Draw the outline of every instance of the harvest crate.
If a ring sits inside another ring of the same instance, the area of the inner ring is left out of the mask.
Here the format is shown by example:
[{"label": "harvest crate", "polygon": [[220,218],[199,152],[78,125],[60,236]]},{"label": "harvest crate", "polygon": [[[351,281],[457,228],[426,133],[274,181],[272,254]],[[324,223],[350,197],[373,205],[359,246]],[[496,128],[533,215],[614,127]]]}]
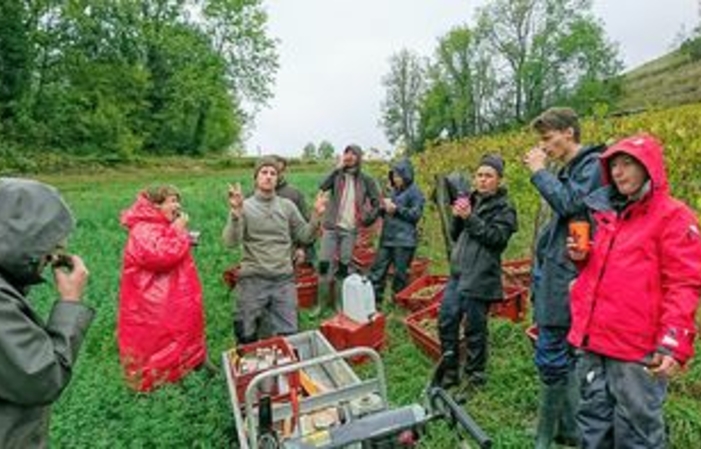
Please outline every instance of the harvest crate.
[{"label": "harvest crate", "polygon": [[490,304],[490,315],[508,319],[514,322],[520,322],[525,319],[528,309],[528,300],[529,292],[528,288],[522,286],[504,285],[504,300]]},{"label": "harvest crate", "polygon": [[353,265],[360,271],[364,273],[365,272],[370,269],[375,258],[376,253],[374,249],[370,247],[356,246],[353,251],[352,258]]},{"label": "harvest crate", "polygon": [[302,267],[297,267],[295,271],[298,307],[301,308],[308,308],[312,307],[316,304],[318,292],[319,280],[318,275],[312,266],[300,266]]},{"label": "harvest crate", "polygon": [[394,299],[397,304],[406,309],[412,311],[416,311],[434,303],[442,300],[448,279],[448,276],[432,275],[426,275],[417,279],[410,284],[403,290],[395,295]]},{"label": "harvest crate", "polygon": [[[404,321],[406,327],[412,340],[427,356],[435,361],[439,360],[442,352],[438,332],[438,319],[441,302],[436,302],[431,305],[406,317]],[[466,348],[466,341],[464,336],[466,323],[463,319],[459,332],[459,349],[461,357],[465,354]]]},{"label": "harvest crate", "polygon": [[[379,351],[385,346],[385,327],[386,321],[385,316],[381,313],[377,311],[372,317],[368,323],[361,324],[349,318],[341,312],[331,318],[323,322],[320,327],[320,331],[333,346],[338,350],[361,346],[369,347]],[[350,362],[357,363],[362,363],[367,359],[362,358],[352,358]]]},{"label": "harvest crate", "polygon": [[[283,337],[272,337],[268,339],[245,345],[240,346],[233,351],[229,366],[234,380],[239,401],[244,402],[246,389],[251,381],[255,376],[272,368],[287,365],[298,361],[288,342]],[[276,400],[289,394],[291,390],[299,388],[299,372],[294,372],[285,376],[287,385],[287,392],[279,386],[285,382],[276,381],[271,384],[269,391],[260,393],[270,394]],[[274,355],[256,365],[247,363],[246,361],[257,360],[263,351]]]},{"label": "harvest crate", "polygon": [[532,261],[529,257],[524,259],[512,260],[502,262],[502,278],[504,286],[516,286],[529,288],[531,284],[531,279]]}]

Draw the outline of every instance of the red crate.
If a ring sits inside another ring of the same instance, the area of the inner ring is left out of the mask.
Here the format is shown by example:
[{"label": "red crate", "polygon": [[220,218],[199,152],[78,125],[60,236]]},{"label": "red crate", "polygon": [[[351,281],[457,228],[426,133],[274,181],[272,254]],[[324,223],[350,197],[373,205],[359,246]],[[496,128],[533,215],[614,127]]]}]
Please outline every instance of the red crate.
[{"label": "red crate", "polygon": [[490,314],[493,316],[506,318],[514,322],[520,322],[525,319],[528,309],[528,297],[529,291],[527,287],[508,285],[504,285],[504,300],[490,304]]},{"label": "red crate", "polygon": [[539,331],[537,324],[533,323],[525,330],[525,333],[529,340],[535,349],[536,342],[538,337]]},{"label": "red crate", "polygon": [[438,331],[438,326],[437,322],[440,304],[437,302],[425,308],[406,317],[404,321],[409,333],[410,337],[419,348],[430,358],[437,361],[440,357],[441,352],[440,343],[438,336],[429,334],[426,330],[420,323],[426,319],[428,319],[436,322],[436,334]]},{"label": "red crate", "polygon": [[[436,302],[440,302],[443,297],[448,278],[447,276],[431,275],[427,275],[419,278],[410,284],[400,292],[396,294],[394,299],[397,304],[406,309],[412,311],[416,311],[421,309]],[[425,298],[417,296],[423,289],[434,286],[439,286],[431,296]]]},{"label": "red crate", "polygon": [[[408,278],[408,282],[411,283],[419,278],[424,276],[428,274],[428,269],[431,261],[429,258],[420,256],[413,258],[410,268]],[[391,265],[388,271],[388,276],[394,276],[394,267],[395,266]]]},{"label": "red crate", "polygon": [[[320,327],[320,331],[337,350],[341,350],[361,346],[368,347],[378,350],[382,349],[385,344],[385,332],[386,318],[382,313],[376,312],[368,323],[361,324],[349,318],[341,312],[331,318],[323,322]],[[358,363],[365,361],[364,357],[351,358],[351,362]]]},{"label": "red crate", "polygon": [[[242,358],[247,355],[254,354],[260,349],[266,348],[275,351],[279,351],[281,355],[286,361],[264,369],[258,369],[246,372],[241,372],[242,366],[239,359],[231,360],[230,368],[235,381],[238,398],[242,404],[245,400],[245,392],[252,379],[257,375],[271,368],[283,366],[296,362],[297,360],[293,350],[284,338],[280,337],[270,337],[272,338],[241,346],[235,349],[238,357]],[[289,374],[285,375],[290,391],[299,388],[300,383],[299,378],[299,373],[295,371]],[[268,394],[272,395],[274,400],[279,400],[290,393],[281,392],[277,380],[271,385],[271,390]]]},{"label": "red crate", "polygon": [[356,246],[353,251],[352,257],[352,261],[355,266],[361,271],[367,271],[371,266],[374,261],[376,253],[374,249],[370,247],[366,247]]},{"label": "red crate", "polygon": [[504,261],[502,264],[502,278],[504,286],[513,286],[530,288],[531,280],[532,260],[528,257],[523,259]]},{"label": "red crate", "polygon": [[297,267],[295,271],[298,307],[303,309],[310,308],[316,305],[318,292],[319,280],[318,275],[312,266],[300,266],[302,267]]}]

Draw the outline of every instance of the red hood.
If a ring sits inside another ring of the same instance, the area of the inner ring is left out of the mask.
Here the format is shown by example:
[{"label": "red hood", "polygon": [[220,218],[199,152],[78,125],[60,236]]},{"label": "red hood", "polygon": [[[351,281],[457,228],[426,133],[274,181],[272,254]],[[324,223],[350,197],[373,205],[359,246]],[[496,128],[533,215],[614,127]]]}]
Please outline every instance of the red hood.
[{"label": "red hood", "polygon": [[138,195],[138,196],[134,204],[129,208],[123,211],[120,219],[120,223],[127,228],[131,228],[135,225],[142,222],[161,223],[169,223],[169,221],[163,213],[147,199],[143,192]]},{"label": "red hood", "polygon": [[601,156],[603,182],[607,185],[612,184],[609,167],[610,160],[616,153],[624,153],[629,155],[641,162],[646,169],[652,181],[652,189],[655,191],[667,192],[669,188],[663,160],[663,146],[658,140],[650,135],[645,134],[641,134],[620,140],[608,148]]}]

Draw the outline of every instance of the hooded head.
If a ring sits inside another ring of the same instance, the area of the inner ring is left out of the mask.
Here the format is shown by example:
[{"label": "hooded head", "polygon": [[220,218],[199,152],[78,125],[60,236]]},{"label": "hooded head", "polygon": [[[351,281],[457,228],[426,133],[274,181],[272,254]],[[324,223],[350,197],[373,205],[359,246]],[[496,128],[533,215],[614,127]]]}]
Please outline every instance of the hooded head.
[{"label": "hooded head", "polygon": [[361,147],[355,144],[349,144],[344,150],[342,155],[343,159],[344,170],[346,171],[357,172],[359,169],[362,162],[363,153]]},{"label": "hooded head", "polygon": [[40,263],[65,240],[74,228],[75,223],[71,212],[56,189],[48,185],[36,181],[13,178],[0,178],[0,237],[0,271],[10,276],[16,282],[23,286],[34,284],[41,282]]},{"label": "hooded head", "polygon": [[402,188],[405,188],[412,184],[414,179],[414,172],[413,167],[410,160],[405,158],[401,160],[394,164],[388,174],[390,183],[394,188],[398,187],[393,179],[393,175],[397,175],[401,179],[403,184]]},{"label": "hooded head", "polygon": [[632,158],[644,167],[651,183],[650,188],[653,192],[667,192],[669,188],[663,160],[663,148],[660,142],[652,136],[645,134],[640,134],[620,140],[611,146],[602,154],[601,159],[604,184],[616,185],[612,176],[611,164],[612,160],[618,155],[625,154]]}]

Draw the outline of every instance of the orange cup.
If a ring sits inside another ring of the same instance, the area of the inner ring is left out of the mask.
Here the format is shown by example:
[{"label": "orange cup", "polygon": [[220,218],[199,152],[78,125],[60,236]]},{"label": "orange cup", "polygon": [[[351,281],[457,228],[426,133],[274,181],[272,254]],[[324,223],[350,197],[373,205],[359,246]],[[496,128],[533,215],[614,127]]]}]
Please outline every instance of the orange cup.
[{"label": "orange cup", "polygon": [[575,240],[577,251],[584,252],[588,252],[590,248],[590,226],[589,222],[585,221],[573,221],[569,223],[569,235]]}]

